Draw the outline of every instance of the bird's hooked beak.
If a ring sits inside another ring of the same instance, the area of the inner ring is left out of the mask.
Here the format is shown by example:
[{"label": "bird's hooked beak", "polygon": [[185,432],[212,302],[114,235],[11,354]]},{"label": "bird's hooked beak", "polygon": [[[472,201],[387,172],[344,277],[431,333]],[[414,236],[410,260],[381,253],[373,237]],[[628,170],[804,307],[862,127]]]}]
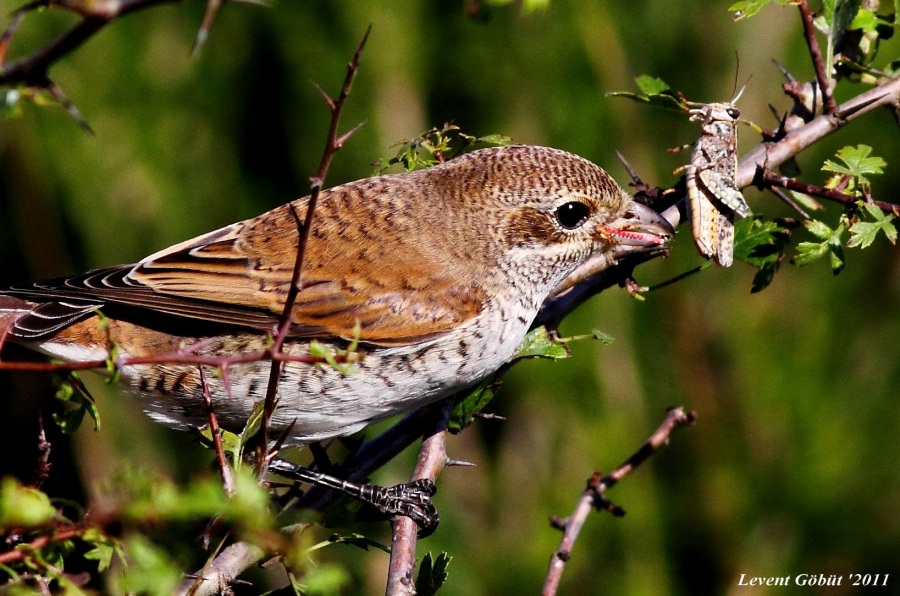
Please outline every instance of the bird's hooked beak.
[{"label": "bird's hooked beak", "polygon": [[622,215],[598,229],[598,239],[609,248],[595,254],[577,268],[550,293],[550,299],[559,296],[577,284],[616,264],[618,260],[628,255],[643,254],[649,256],[654,256],[667,253],[668,249],[667,244],[675,237],[675,230],[667,220],[647,206],[631,200],[627,209]]},{"label": "bird's hooked beak", "polygon": [[632,200],[623,214],[611,222],[601,227],[600,232],[607,235],[612,241],[615,247],[613,252],[616,258],[630,254],[650,252],[664,251],[667,244],[675,237],[675,231],[671,224],[659,214],[650,208]]}]

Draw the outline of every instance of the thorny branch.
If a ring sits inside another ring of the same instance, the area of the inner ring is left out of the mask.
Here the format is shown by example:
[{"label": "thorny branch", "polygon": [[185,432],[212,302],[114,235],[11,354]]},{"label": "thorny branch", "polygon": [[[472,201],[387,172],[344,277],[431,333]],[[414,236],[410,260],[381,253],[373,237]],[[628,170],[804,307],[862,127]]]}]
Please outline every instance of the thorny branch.
[{"label": "thorny branch", "polygon": [[696,414],[692,412],[685,412],[682,407],[670,409],[664,421],[643,445],[626,461],[610,473],[601,478],[600,472],[595,472],[588,481],[587,485],[573,513],[565,519],[551,518],[551,523],[564,531],[559,547],[552,556],[542,592],[543,596],[551,596],[556,594],[566,564],[570,558],[574,544],[591,510],[606,510],[617,516],[623,516],[625,511],[613,504],[606,496],[606,491],[630,474],[641,464],[667,444],[671,435],[676,429],[695,424]]},{"label": "thorny branch", "polygon": [[[54,64],[77,49],[110,23],[126,15],[158,5],[175,3],[182,0],[34,0],[14,11],[9,25],[0,38],[0,86],[14,86],[19,85],[35,89],[43,89],[60,104],[79,125],[91,133],[91,129],[75,106],[51,78],[49,72]],[[38,8],[58,7],[79,14],[82,19],[57,37],[32,53],[9,64],[3,64],[8,50],[26,14]],[[225,0],[207,0],[207,9],[195,39],[193,53],[196,54],[206,41],[215,16]],[[235,0],[252,3],[258,0]]]},{"label": "thorny branch", "polygon": [[814,16],[808,6],[807,0],[799,0],[798,5],[803,26],[804,34],[812,59],[819,91],[822,95],[825,115],[837,116],[838,112],[830,81],[830,77],[815,33]]},{"label": "thorny branch", "polygon": [[[274,354],[280,354],[284,343],[292,324],[293,308],[299,293],[303,288],[301,274],[307,245],[313,222],[313,216],[322,187],[333,156],[358,129],[359,125],[342,134],[338,134],[339,120],[345,100],[349,95],[352,83],[358,68],[361,55],[371,30],[369,25],[348,65],[342,88],[337,98],[333,99],[320,89],[319,90],[331,113],[330,123],[325,148],[316,174],[310,178],[311,195],[307,204],[304,219],[301,224],[298,214],[290,206],[298,227],[299,242],[291,280],[284,306],[270,351]],[[268,450],[270,421],[275,409],[277,388],[281,372],[281,363],[273,359],[265,399],[260,437],[262,455],[259,459],[261,473],[265,472],[270,456]]]}]

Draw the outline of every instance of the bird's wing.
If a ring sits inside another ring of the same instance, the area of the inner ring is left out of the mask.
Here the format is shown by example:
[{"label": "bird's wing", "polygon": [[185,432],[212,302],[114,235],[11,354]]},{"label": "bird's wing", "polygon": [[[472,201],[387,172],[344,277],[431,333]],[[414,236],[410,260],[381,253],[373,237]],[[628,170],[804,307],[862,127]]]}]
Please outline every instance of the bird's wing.
[{"label": "bird's wing", "polygon": [[[450,261],[420,235],[402,227],[378,227],[378,242],[370,237],[373,229],[385,222],[365,221],[365,214],[327,212],[344,208],[322,203],[323,215],[314,221],[302,270],[302,286],[292,312],[292,336],[352,338],[358,321],[360,340],[385,345],[414,342],[437,336],[475,316],[484,304],[485,293],[472,285],[470,264]],[[256,218],[228,226],[147,257],[139,263],[14,287],[12,293],[36,299],[75,299],[136,307],[204,321],[272,330],[283,309],[295,263],[299,228],[306,202],[295,202],[296,214],[286,205]]]}]

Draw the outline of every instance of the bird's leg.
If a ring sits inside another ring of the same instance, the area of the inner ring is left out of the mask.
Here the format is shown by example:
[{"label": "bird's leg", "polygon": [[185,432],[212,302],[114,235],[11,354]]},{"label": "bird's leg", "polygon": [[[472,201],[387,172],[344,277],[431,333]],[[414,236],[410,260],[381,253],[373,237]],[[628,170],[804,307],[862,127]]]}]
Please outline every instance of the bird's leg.
[{"label": "bird's leg", "polygon": [[388,487],[370,484],[361,484],[343,480],[334,476],[314,471],[277,458],[271,464],[269,469],[294,480],[323,487],[340,492],[391,515],[401,515],[411,518],[419,526],[419,538],[430,535],[436,528],[440,520],[439,515],[431,499],[438,489],[430,479],[421,479]]}]

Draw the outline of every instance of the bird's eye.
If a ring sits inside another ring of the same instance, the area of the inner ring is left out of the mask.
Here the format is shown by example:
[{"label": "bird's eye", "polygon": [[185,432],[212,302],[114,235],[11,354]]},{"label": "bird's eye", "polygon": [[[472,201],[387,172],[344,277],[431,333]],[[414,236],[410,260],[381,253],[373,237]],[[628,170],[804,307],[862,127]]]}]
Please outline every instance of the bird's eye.
[{"label": "bird's eye", "polygon": [[727,114],[732,118],[734,119],[738,119],[740,115],[740,111],[736,108],[735,107],[731,107],[726,110]]},{"label": "bird's eye", "polygon": [[563,204],[556,209],[555,215],[558,222],[563,228],[570,229],[574,229],[583,223],[590,215],[590,211],[587,205],[583,203],[575,201],[571,201]]}]

